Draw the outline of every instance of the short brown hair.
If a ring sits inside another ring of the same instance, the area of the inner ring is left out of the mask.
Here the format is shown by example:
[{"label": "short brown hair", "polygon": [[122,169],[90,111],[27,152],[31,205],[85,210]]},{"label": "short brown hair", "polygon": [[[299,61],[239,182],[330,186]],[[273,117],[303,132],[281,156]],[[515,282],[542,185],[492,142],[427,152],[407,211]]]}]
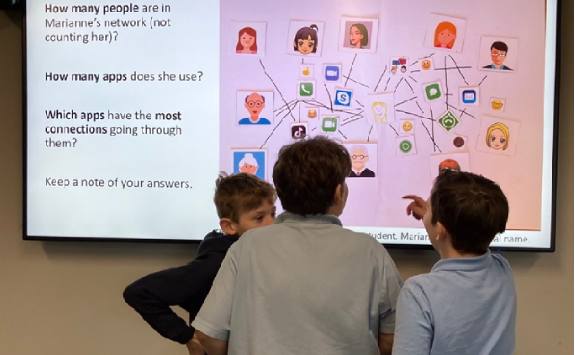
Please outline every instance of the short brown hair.
[{"label": "short brown hair", "polygon": [[265,181],[261,180],[256,176],[244,173],[240,173],[232,175],[221,174],[216,181],[216,188],[214,196],[214,202],[219,218],[228,218],[234,222],[239,222],[239,216],[244,212],[257,208],[266,200],[273,202],[275,199],[275,191],[271,184]]},{"label": "short brown hair", "polygon": [[282,147],[279,154],[273,170],[273,179],[278,196],[284,209],[289,212],[301,215],[324,214],[332,204],[336,188],[339,184],[343,184],[351,169],[351,161],[347,149],[338,143],[324,137],[317,137],[301,141]]},{"label": "short brown hair", "polygon": [[446,170],[436,178],[430,198],[432,214],[431,220],[433,224],[440,222],[445,227],[451,238],[453,247],[458,251],[479,254],[485,253],[496,234],[505,231],[509,210],[507,198],[496,183],[482,176],[467,172],[461,172]]}]

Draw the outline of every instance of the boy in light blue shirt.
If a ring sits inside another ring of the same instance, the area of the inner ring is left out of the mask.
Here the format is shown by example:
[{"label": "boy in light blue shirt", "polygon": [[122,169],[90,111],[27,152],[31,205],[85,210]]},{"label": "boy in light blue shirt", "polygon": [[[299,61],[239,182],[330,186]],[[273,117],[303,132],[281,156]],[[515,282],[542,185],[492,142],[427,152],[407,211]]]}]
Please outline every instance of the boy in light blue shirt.
[{"label": "boy in light blue shirt", "polygon": [[404,196],[411,201],[406,212],[418,219],[422,218],[431,243],[442,258],[433,267],[430,273],[413,277],[407,280],[399,296],[393,354],[402,355],[436,354],[447,355],[507,355],[513,353],[515,345],[516,296],[511,269],[507,260],[500,255],[491,254],[488,247],[496,234],[505,231],[508,214],[508,202],[499,186],[490,180],[472,173],[445,171],[437,177],[428,202],[414,195]]}]

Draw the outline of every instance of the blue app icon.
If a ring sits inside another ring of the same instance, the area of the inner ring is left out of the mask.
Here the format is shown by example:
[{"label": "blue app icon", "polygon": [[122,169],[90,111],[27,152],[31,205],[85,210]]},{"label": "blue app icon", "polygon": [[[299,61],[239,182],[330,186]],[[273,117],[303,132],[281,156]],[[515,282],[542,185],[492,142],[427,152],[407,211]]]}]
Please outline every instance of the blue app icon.
[{"label": "blue app icon", "polygon": [[327,65],[325,68],[325,80],[328,81],[338,81],[340,77],[340,67],[336,65]]},{"label": "blue app icon", "polygon": [[465,104],[474,104],[477,100],[477,95],[475,91],[476,90],[463,90],[462,93],[462,102]]},{"label": "blue app icon", "polygon": [[336,105],[343,106],[348,106],[348,108],[351,104],[352,95],[352,91],[348,90],[338,89],[336,89],[335,96],[334,104]]}]

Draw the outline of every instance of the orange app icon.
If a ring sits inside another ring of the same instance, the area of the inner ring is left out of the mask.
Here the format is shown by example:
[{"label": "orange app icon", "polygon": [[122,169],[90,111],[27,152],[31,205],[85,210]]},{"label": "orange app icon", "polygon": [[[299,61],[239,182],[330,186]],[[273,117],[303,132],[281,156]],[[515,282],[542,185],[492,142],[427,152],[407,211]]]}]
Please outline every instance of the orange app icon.
[{"label": "orange app icon", "polygon": [[307,116],[309,119],[313,119],[317,118],[317,109],[313,108],[309,108],[307,112]]},{"label": "orange app icon", "polygon": [[431,69],[432,63],[430,59],[423,59],[421,62],[421,67],[423,70],[427,70]]},{"label": "orange app icon", "polygon": [[491,101],[491,108],[495,111],[502,111],[504,106],[504,100],[499,98],[492,98]]}]

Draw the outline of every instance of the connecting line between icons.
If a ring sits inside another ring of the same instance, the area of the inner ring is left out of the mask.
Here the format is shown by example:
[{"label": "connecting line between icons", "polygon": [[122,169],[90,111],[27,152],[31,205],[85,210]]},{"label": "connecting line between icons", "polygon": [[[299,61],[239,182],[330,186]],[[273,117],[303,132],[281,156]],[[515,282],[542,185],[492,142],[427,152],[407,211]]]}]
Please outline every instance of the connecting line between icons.
[{"label": "connecting line between icons", "polygon": [[326,83],[324,81],[324,86],[329,100],[330,106],[329,108],[332,113],[333,113],[333,105],[331,95],[328,88],[327,87]]},{"label": "connecting line between icons", "polygon": [[401,102],[394,105],[394,107],[397,107],[403,104],[411,101],[418,98],[416,97],[418,96],[415,96],[409,99],[407,99]]},{"label": "connecting line between icons", "polygon": [[388,127],[389,127],[395,132],[396,136],[400,136],[397,130],[392,125],[388,123]]},{"label": "connecting line between icons", "polygon": [[359,120],[364,118],[364,116],[362,115],[352,120],[348,120],[342,123],[341,125],[342,127]]},{"label": "connecting line between icons", "polygon": [[418,60],[422,60],[425,59],[430,58],[436,54],[434,53],[432,53],[428,55],[420,58],[418,58]]},{"label": "connecting line between icons", "polygon": [[274,113],[279,114],[283,113],[285,110],[289,108],[289,106],[294,104],[295,101],[295,104],[299,103],[300,100],[294,99],[274,110]]},{"label": "connecting line between icons", "polygon": [[347,85],[347,80],[349,80],[357,84],[369,89],[369,86],[363,83],[357,81],[348,76],[344,75],[344,78],[346,78],[346,83]]},{"label": "connecting line between icons", "polygon": [[448,106],[460,112],[461,115],[465,114],[466,115],[474,119],[476,119],[476,117],[469,113],[464,110],[466,109],[462,110],[460,109],[451,105]]},{"label": "connecting line between icons", "polygon": [[[438,145],[437,145],[428,128],[424,123],[422,120],[420,122],[425,129],[428,135],[428,136],[432,142],[434,147],[434,151],[435,153],[436,149],[440,151],[438,152],[442,152]],[[432,124],[433,126],[433,123]]]},{"label": "connecting line between icons", "polygon": [[374,89],[373,93],[377,92],[377,90],[381,81],[382,80],[384,76],[387,71],[387,65],[386,65],[378,80],[378,81]]},{"label": "connecting line between icons", "polygon": [[394,90],[393,93],[395,94],[399,86],[404,80],[403,76],[396,85]]},{"label": "connecting line between icons", "polygon": [[346,139],[347,141],[348,137],[344,135],[342,131],[338,129],[338,133],[345,139]]},{"label": "connecting line between icons", "polygon": [[445,98],[446,106],[446,111],[449,110],[449,101],[448,103],[449,97],[449,86],[448,82],[447,65],[447,58],[448,57],[444,56],[444,68],[445,78],[446,96],[446,100]]},{"label": "connecting line between icons", "polygon": [[398,112],[413,116],[423,119],[428,119],[426,120],[434,121],[434,119],[432,118],[427,117],[414,113],[402,110],[395,109],[397,110],[394,111]]},{"label": "connecting line between icons", "polygon": [[389,82],[390,82],[391,78],[392,77],[389,77],[386,83],[384,90],[384,92],[387,91]]},{"label": "connecting line between icons", "polygon": [[357,57],[357,53],[356,53],[353,58],[346,80],[344,86],[347,87],[347,85],[349,78],[351,75],[354,65],[355,61]]},{"label": "connecting line between icons", "polygon": [[422,114],[424,113],[424,112],[420,105],[418,101],[416,99],[416,104]]},{"label": "connecting line between icons", "polygon": [[269,140],[273,135],[278,127],[282,124],[284,120],[291,112],[292,111],[288,111],[287,113],[282,116],[279,122],[272,130],[264,142],[259,148],[260,149],[261,149],[266,145]]},{"label": "connecting line between icons", "polygon": [[412,93],[412,94],[416,92],[414,90],[413,88],[409,82],[408,80],[404,80],[404,81],[408,86],[410,89]]},{"label": "connecting line between icons", "polygon": [[372,123],[371,126],[369,130],[367,138],[367,142],[370,142],[370,136],[374,126]]},{"label": "connecting line between icons", "polygon": [[484,81],[487,77],[487,76],[486,74],[478,84],[477,86],[480,86]]},{"label": "connecting line between icons", "polygon": [[457,69],[459,73],[463,79],[467,86],[469,86],[469,84],[462,72],[460,67],[455,60],[450,54],[449,57],[453,62]]},{"label": "connecting line between icons", "polygon": [[[259,59],[259,62],[264,72],[264,73],[269,79],[279,94],[285,104],[289,106],[287,103],[287,101],[284,97],[282,93],[271,76],[267,71],[266,68],[261,59]],[[290,109],[289,113],[292,118],[295,123],[296,121],[292,111]]]}]

